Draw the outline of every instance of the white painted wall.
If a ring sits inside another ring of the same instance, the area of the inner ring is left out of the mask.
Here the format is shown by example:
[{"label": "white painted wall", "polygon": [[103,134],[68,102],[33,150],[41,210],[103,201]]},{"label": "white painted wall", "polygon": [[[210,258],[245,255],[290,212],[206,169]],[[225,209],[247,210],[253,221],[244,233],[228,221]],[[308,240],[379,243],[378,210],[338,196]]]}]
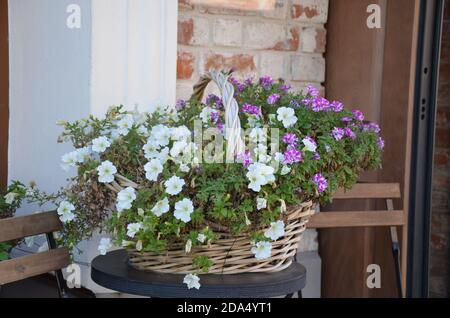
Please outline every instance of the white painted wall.
[{"label": "white painted wall", "polygon": [[[176,89],[177,9],[177,0],[9,0],[10,46],[10,109],[9,180],[16,179],[26,182],[34,180],[42,190],[52,192],[64,185],[68,174],[59,168],[61,155],[71,150],[70,146],[55,143],[62,129],[55,125],[57,120],[75,120],[93,114],[100,117],[110,105],[124,104],[130,110],[137,104],[141,110],[149,109],[157,101],[162,101],[174,106]],[[82,284],[95,291],[105,291],[90,281],[89,262],[96,256],[99,237],[95,236],[90,242],[83,242],[80,246],[85,252],[75,258],[86,266],[82,267]],[[67,14],[66,9],[69,4],[79,4],[82,20],[80,29],[70,29],[66,27]],[[25,205],[18,214],[30,213],[35,207]]]}]

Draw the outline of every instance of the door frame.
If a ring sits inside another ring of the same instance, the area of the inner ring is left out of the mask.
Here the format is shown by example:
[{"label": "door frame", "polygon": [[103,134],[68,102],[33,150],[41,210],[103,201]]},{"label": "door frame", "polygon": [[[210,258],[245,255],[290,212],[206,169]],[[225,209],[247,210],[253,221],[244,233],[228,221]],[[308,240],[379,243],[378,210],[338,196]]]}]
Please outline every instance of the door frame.
[{"label": "door frame", "polygon": [[0,0],[0,79],[0,189],[4,188],[7,184],[8,168],[8,150],[9,128],[9,55],[8,34],[9,30],[8,23],[8,0]]}]

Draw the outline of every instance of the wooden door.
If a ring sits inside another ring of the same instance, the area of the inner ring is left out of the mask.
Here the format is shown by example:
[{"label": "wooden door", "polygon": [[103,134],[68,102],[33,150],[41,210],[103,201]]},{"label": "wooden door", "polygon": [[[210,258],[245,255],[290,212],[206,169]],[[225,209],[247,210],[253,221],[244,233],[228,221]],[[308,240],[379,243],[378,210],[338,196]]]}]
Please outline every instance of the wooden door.
[{"label": "wooden door", "polygon": [[[327,55],[326,94],[329,99],[342,100],[347,107],[363,110],[368,120],[379,122],[383,130],[382,134],[386,141],[386,145],[382,170],[364,174],[360,181],[371,182],[399,182],[402,188],[402,199],[395,202],[395,209],[407,211],[410,155],[410,140],[412,133],[413,96],[415,75],[417,30],[419,13],[419,0],[330,0],[329,19],[327,26]],[[354,228],[321,230],[319,234],[320,252],[323,261],[322,292],[323,297],[396,297],[395,275],[388,228]],[[375,209],[384,203],[374,200],[353,200],[349,202],[339,202],[324,208],[324,210],[364,210]],[[370,263],[380,265],[381,271],[381,289],[368,289],[366,285],[367,267]],[[368,29],[366,22],[369,15],[367,9],[370,4],[377,4],[381,9],[382,28],[378,29]],[[402,240],[402,257],[406,265],[406,240]]]},{"label": "wooden door", "polygon": [[0,189],[6,186],[7,180],[8,152],[8,131],[9,113],[8,109],[9,99],[9,73],[8,30],[8,13],[7,0],[0,0]]}]

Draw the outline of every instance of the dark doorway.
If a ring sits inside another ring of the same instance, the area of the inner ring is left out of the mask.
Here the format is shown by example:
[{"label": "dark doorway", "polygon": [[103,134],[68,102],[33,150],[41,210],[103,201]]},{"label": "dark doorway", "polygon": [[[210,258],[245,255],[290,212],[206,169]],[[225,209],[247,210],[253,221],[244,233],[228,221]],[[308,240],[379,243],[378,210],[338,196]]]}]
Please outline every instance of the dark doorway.
[{"label": "dark doorway", "polygon": [[9,102],[9,60],[8,37],[8,0],[0,0],[0,189],[5,187],[7,183],[8,153],[8,144]]}]

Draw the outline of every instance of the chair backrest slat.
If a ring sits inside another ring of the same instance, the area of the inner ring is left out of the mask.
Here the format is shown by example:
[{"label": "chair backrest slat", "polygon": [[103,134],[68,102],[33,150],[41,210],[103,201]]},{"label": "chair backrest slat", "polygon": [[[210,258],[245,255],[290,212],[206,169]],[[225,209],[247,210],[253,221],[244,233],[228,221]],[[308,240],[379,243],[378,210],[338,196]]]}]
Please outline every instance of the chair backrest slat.
[{"label": "chair backrest slat", "polygon": [[395,226],[405,225],[405,221],[403,211],[346,211],[344,212],[323,212],[313,215],[307,224],[307,228],[314,228],[318,229],[323,228],[361,227]]},{"label": "chair backrest slat", "polygon": [[25,216],[9,218],[0,220],[0,242],[4,242],[30,236],[58,231],[62,229],[62,224],[56,212],[52,211],[53,212],[48,212],[33,214]]},{"label": "chair backrest slat", "polygon": [[34,254],[0,262],[0,285],[5,284],[46,273],[60,269],[68,266],[71,262],[68,250],[65,248],[59,248],[45,252]]},{"label": "chair backrest slat", "polygon": [[401,198],[400,185],[397,183],[357,183],[352,189],[348,190],[339,189],[333,196],[334,199],[390,199]]}]

